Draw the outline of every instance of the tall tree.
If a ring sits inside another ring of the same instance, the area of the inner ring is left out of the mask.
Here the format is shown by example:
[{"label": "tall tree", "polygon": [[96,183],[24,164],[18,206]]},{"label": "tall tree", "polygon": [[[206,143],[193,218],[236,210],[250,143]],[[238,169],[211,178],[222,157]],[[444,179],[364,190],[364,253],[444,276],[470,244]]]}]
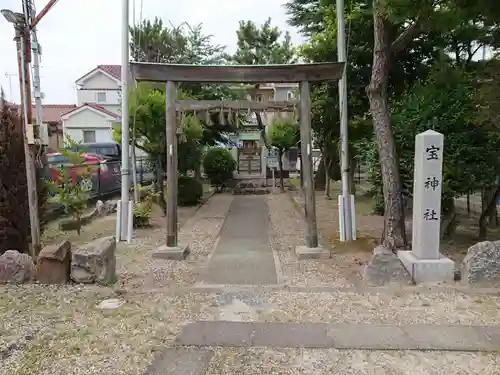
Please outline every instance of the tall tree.
[{"label": "tall tree", "polygon": [[130,44],[132,60],[146,62],[190,64],[215,64],[225,61],[226,54],[224,46],[212,44],[212,36],[204,33],[201,24],[192,26],[186,23],[177,26],[171,25],[165,25],[161,18],[156,17],[153,21],[144,19],[141,23],[130,28],[131,40]]},{"label": "tall tree", "polygon": [[[238,30],[236,31],[237,37],[237,49],[235,53],[232,57],[233,61],[239,64],[248,65],[287,64],[296,62],[296,50],[291,41],[291,37],[288,31],[284,33],[277,27],[271,25],[271,18],[268,18],[262,25],[258,25],[252,21],[240,21]],[[260,112],[255,112],[258,127],[260,129],[262,138],[267,148],[271,148],[265,129]],[[258,89],[260,85],[255,85],[254,88]]]},{"label": "tall tree", "polygon": [[[382,175],[385,209],[385,221],[383,239],[383,245],[391,249],[407,245],[405,230],[405,220],[401,178],[399,172],[398,159],[391,122],[389,102],[388,85],[391,72],[400,54],[411,47],[412,43],[416,40],[421,39],[424,34],[431,37],[433,33],[449,33],[457,38],[464,29],[463,25],[478,25],[475,21],[480,13],[484,16],[483,27],[487,24],[498,25],[498,11],[489,15],[482,12],[491,7],[492,1],[473,2],[466,0],[444,0],[439,2],[432,0],[373,0],[372,4],[373,12],[373,28],[374,34],[372,71],[370,83],[367,89],[374,129],[377,140]],[[475,35],[469,34],[468,46],[481,43],[484,45],[487,41],[484,34],[479,36],[477,28]],[[493,44],[495,40],[489,39],[489,43]],[[472,52],[467,55],[472,60]],[[485,35],[490,34],[483,28]]]},{"label": "tall tree", "polygon": [[[161,19],[156,17],[153,21],[145,20],[140,24],[130,28],[131,40],[130,44],[132,59],[137,61],[146,62],[188,64],[221,64],[227,62],[225,47],[212,43],[212,36],[204,33],[201,24],[194,26],[184,23],[178,26],[170,25],[165,25]],[[162,180],[166,156],[165,133],[165,97],[163,84],[137,86],[130,98],[130,125],[133,136],[131,142],[137,136],[137,147],[147,150],[155,161],[159,187],[163,184]],[[202,145],[213,144],[225,140],[223,133],[230,130],[214,118],[212,124],[201,122],[203,132],[201,138],[186,137],[185,141],[179,143],[180,170],[187,169],[194,169],[197,174]],[[220,85],[208,85],[196,83],[180,83],[180,95],[190,99],[220,99],[231,98],[235,96],[234,92],[228,86]]]},{"label": "tall tree", "polygon": [[[372,54],[371,63],[365,60],[360,64],[357,51],[348,52],[348,71],[363,68],[353,82],[352,75],[348,79],[356,84],[356,78],[361,78],[365,83],[370,115],[372,119],[374,131],[377,136],[377,147],[382,171],[385,209],[385,226],[382,241],[385,246],[392,249],[406,244],[401,180],[399,176],[397,155],[394,143],[389,104],[418,78],[424,78],[428,73],[428,68],[441,52],[448,53],[458,49],[460,62],[471,60],[478,47],[483,45],[496,46],[496,35],[498,28],[498,11],[493,0],[445,0],[441,1],[427,0],[346,0],[346,15],[360,15],[347,21],[352,21],[352,30],[348,31],[348,44],[361,52]],[[287,7],[293,25],[300,26],[304,33],[312,35],[316,33],[313,39],[324,38],[325,42],[331,45],[330,51],[335,50],[336,34],[327,31],[335,28],[336,20],[328,15],[334,12],[335,0],[290,0]],[[358,39],[360,25],[364,27],[365,37]],[[350,96],[350,112],[359,116],[353,104]],[[366,81],[366,72],[370,78]],[[367,103],[361,100],[355,103]],[[371,38],[365,34],[371,33]]]}]

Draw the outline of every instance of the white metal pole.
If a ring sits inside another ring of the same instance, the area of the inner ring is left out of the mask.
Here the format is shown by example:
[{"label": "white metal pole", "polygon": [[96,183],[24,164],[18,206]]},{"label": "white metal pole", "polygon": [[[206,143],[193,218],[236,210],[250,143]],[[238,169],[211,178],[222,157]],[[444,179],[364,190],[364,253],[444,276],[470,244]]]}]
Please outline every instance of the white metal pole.
[{"label": "white metal pole", "polygon": [[[345,30],[344,7],[344,0],[336,0],[337,22],[338,36],[337,40],[338,56],[338,61],[346,63],[342,76],[339,82],[339,100],[340,122],[341,154],[341,173],[343,208],[344,211],[342,216],[344,219],[345,237],[346,242],[352,240],[351,198],[349,181],[350,177],[349,171],[348,138],[348,113],[346,71],[347,72]],[[339,210],[343,209],[339,204]]]},{"label": "white metal pole", "polygon": [[122,0],[122,25],[121,48],[121,130],[122,134],[121,145],[122,150],[121,169],[121,201],[122,207],[121,212],[121,216],[120,240],[127,240],[128,207],[130,183],[129,182],[129,108],[128,103],[129,95],[128,91],[129,69],[129,0]]}]

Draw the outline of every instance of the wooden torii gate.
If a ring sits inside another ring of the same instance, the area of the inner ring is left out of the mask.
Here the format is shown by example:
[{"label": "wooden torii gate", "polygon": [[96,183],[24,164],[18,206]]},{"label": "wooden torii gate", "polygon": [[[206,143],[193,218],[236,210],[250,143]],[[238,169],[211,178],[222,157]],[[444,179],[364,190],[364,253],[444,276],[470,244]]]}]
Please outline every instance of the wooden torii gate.
[{"label": "wooden torii gate", "polygon": [[[310,82],[337,81],[341,78],[345,63],[327,63],[268,65],[201,65],[167,64],[131,62],[132,75],[136,81],[166,82],[166,106],[167,186],[167,222],[166,249],[162,249],[166,258],[181,259],[187,255],[186,247],[179,246],[177,237],[178,231],[177,196],[178,184],[177,180],[178,166],[177,156],[178,136],[177,112],[188,110],[194,111],[213,110],[238,110],[261,111],[267,110],[292,111],[299,104],[302,165],[303,183],[305,198],[305,217],[307,225],[304,249],[308,256],[313,257],[320,253],[318,243],[312,158],[312,145],[310,99]],[[228,101],[220,100],[176,100],[176,84],[181,82],[206,84],[213,83],[245,83],[250,84],[273,83],[299,83],[300,90],[299,103],[295,100],[262,102],[247,100]]]}]

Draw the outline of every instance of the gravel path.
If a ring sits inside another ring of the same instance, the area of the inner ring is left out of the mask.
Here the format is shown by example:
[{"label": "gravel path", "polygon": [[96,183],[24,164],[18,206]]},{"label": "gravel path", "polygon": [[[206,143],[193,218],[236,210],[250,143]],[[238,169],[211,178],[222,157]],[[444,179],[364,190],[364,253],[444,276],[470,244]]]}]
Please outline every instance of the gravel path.
[{"label": "gravel path", "polygon": [[231,204],[233,197],[229,195],[215,195],[197,211],[195,215],[188,219],[180,229],[178,237],[179,243],[189,245],[191,252],[186,262],[153,258],[152,254],[157,246],[165,242],[165,229],[161,227],[142,231],[133,241],[132,245],[120,244],[117,250],[117,259],[120,287],[128,289],[147,288],[180,287],[194,284],[202,266],[206,265],[213,248],[226,214]]},{"label": "gravel path", "polygon": [[[249,290],[213,292],[198,290],[174,294],[178,288],[192,287],[196,279],[207,265],[225,217],[234,196],[222,194],[213,197],[191,217],[187,213],[179,236],[179,243],[189,243],[192,253],[184,262],[151,259],[153,248],[164,241],[164,229],[158,228],[137,231],[132,245],[119,244],[117,254],[119,283],[112,287],[70,285],[64,286],[0,286],[0,375],[142,375],[158,353],[175,344],[175,338],[186,323],[207,320],[274,322],[318,322],[351,323],[500,325],[500,295],[469,295],[453,290],[428,290],[424,293],[415,289],[387,288],[382,292],[373,291],[332,290],[312,293],[282,290]],[[445,373],[460,374],[499,374],[500,358],[499,354],[434,352],[309,350],[258,348],[212,348],[214,352],[206,375],[308,374],[441,375]],[[272,242],[280,264],[280,272],[286,285],[314,287],[350,287],[359,285],[356,262],[347,255],[343,258],[336,254],[326,260],[297,261],[293,249],[304,241],[303,222],[288,195],[267,195],[271,224],[274,231]],[[119,300],[122,305],[115,309],[102,309],[98,303],[111,298]],[[106,221],[101,221],[102,230],[112,226]]]},{"label": "gravel path", "polygon": [[271,222],[274,233],[273,243],[280,262],[282,275],[284,283],[288,285],[301,286],[319,286],[324,285],[340,287],[352,286],[358,283],[360,273],[358,264],[352,259],[340,262],[342,255],[323,260],[304,260],[299,262],[294,252],[295,246],[304,244],[304,225],[302,217],[298,214],[294,205],[286,194],[272,194],[268,196],[268,202]]},{"label": "gravel path", "polygon": [[[0,375],[53,374],[91,375],[104,374],[142,374],[159,351],[174,344],[174,339],[185,323],[203,320],[305,322],[330,322],[406,324],[417,323],[442,324],[500,324],[500,299],[496,296],[466,296],[458,293],[406,294],[396,292],[392,295],[345,293],[292,293],[288,292],[219,294],[209,293],[187,293],[181,296],[173,296],[160,290],[123,292],[117,293],[110,288],[83,286],[49,287],[33,285],[20,287],[9,286],[2,288],[0,352]],[[362,374],[366,371],[394,371],[385,373],[406,374],[403,370],[421,362],[422,369],[440,367],[453,360],[466,371],[470,362],[480,365],[496,359],[492,356],[447,354],[409,353],[392,363],[395,353],[372,353],[357,351],[348,354],[335,351],[302,351],[309,354],[308,361],[297,364],[297,353],[293,350],[250,349],[246,351],[235,349],[220,349],[208,374],[252,374],[259,370],[268,369],[267,374],[310,373],[315,369],[325,375],[338,358],[344,367],[351,363],[358,363],[360,367],[354,366],[344,373]],[[119,298],[125,303],[117,309],[103,310],[97,305],[106,298]],[[274,362],[283,356],[282,351],[296,357],[287,368],[274,368]],[[369,368],[383,363],[392,367]],[[237,367],[215,371],[229,365]],[[369,362],[382,357],[382,362]]]},{"label": "gravel path", "polygon": [[356,351],[323,350],[287,349],[252,348],[248,349],[216,348],[206,375],[231,375],[235,374],[250,375],[272,374],[277,375],[410,375],[440,375],[444,374],[463,375],[496,375],[500,366],[500,356],[493,354],[469,353],[389,351]]}]

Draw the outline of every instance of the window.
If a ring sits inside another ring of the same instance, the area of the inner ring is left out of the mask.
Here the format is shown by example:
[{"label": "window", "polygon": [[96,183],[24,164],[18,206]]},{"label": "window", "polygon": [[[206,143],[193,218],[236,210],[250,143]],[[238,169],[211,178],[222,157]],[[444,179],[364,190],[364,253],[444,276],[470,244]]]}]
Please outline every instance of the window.
[{"label": "window", "polygon": [[287,94],[287,99],[289,100],[293,100],[295,95],[294,94],[292,91],[288,91]]},{"label": "window", "polygon": [[263,97],[262,94],[257,94],[255,97],[257,101],[261,102],[263,101]]},{"label": "window", "polygon": [[106,92],[97,92],[96,95],[96,99],[97,103],[105,103],[106,101]]},{"label": "window", "polygon": [[96,142],[96,138],[95,131],[93,130],[84,130],[83,133],[83,142],[86,143],[94,143]]}]

